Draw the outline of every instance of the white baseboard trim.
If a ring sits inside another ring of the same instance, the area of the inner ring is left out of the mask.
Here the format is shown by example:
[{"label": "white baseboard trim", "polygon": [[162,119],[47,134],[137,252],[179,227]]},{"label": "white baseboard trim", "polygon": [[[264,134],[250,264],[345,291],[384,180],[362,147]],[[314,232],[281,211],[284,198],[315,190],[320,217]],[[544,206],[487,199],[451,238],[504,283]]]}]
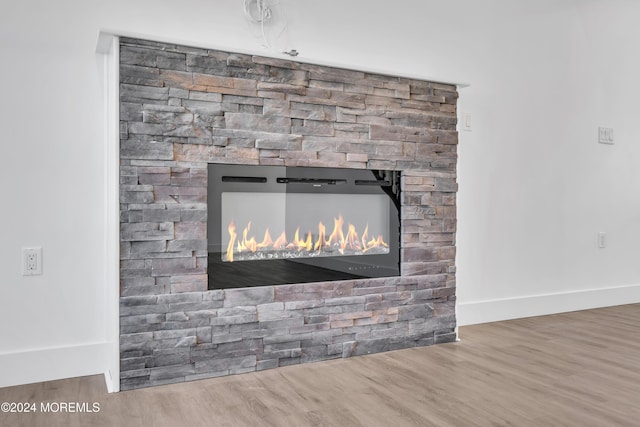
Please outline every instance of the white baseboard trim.
[{"label": "white baseboard trim", "polygon": [[105,382],[107,389],[108,393],[113,393],[119,391],[119,390],[115,383],[113,379],[113,376],[111,370],[108,370],[104,372]]},{"label": "white baseboard trim", "polygon": [[457,324],[461,326],[552,314],[636,303],[640,303],[640,285],[630,285],[621,287],[594,289],[519,297],[469,302],[457,302]]},{"label": "white baseboard trim", "polygon": [[102,374],[108,371],[108,360],[113,344],[104,342],[75,346],[40,349],[21,352],[7,353],[0,353],[0,387],[5,387],[47,381],[91,375]]}]

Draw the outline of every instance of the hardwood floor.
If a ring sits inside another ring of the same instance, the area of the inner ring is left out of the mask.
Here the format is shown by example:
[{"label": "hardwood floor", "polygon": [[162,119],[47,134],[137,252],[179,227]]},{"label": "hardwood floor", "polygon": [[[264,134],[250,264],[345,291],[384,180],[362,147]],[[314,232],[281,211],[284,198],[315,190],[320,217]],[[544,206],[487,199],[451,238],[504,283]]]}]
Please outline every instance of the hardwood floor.
[{"label": "hardwood floor", "polygon": [[460,328],[461,342],[295,366],[241,375],[111,394],[106,393],[102,376],[96,376],[0,389],[0,402],[35,402],[40,410],[41,402],[98,402],[101,410],[97,413],[48,413],[22,414],[0,413],[0,426],[371,426],[640,426],[640,304],[464,327]]}]

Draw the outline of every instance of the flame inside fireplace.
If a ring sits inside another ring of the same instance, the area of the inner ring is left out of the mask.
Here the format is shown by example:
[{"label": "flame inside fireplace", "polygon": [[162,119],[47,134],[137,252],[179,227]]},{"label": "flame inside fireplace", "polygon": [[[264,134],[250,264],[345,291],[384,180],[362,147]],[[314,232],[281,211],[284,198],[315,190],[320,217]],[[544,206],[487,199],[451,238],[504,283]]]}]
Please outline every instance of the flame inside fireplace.
[{"label": "flame inside fireplace", "polygon": [[345,222],[341,213],[338,218],[334,218],[334,227],[327,237],[327,228],[322,222],[318,222],[318,229],[315,235],[309,230],[306,234],[301,235],[299,226],[295,231],[293,239],[289,241],[284,230],[274,241],[268,228],[265,230],[261,241],[257,240],[251,229],[251,220],[244,228],[239,236],[237,231],[235,221],[231,221],[228,226],[229,240],[226,253],[222,257],[224,261],[229,262],[245,260],[302,258],[329,256],[362,255],[371,254],[385,254],[389,252],[389,246],[380,233],[377,237],[369,237],[369,228],[367,224],[360,236],[353,224],[348,223],[345,231]]}]

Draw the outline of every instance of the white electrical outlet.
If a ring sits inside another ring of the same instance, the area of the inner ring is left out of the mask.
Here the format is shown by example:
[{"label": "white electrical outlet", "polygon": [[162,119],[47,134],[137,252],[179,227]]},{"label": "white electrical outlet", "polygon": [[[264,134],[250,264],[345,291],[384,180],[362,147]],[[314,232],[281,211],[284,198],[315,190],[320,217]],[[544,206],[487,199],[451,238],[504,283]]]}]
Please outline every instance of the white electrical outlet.
[{"label": "white electrical outlet", "polygon": [[606,248],[606,233],[604,232],[598,232],[598,247],[601,248]]},{"label": "white electrical outlet", "polygon": [[42,275],[42,247],[32,247],[28,248],[22,248],[23,272],[23,276],[38,275]]}]

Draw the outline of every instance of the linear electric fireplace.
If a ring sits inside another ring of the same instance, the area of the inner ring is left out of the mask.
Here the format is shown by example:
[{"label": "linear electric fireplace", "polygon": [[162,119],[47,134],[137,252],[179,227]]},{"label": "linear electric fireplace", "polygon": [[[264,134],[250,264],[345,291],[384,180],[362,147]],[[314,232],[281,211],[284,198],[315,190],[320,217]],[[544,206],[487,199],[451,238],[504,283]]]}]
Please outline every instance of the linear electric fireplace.
[{"label": "linear electric fireplace", "polygon": [[297,364],[455,341],[457,141],[455,85],[250,55],[122,37],[120,41],[120,314],[120,385],[123,390],[269,369]]},{"label": "linear electric fireplace", "polygon": [[209,246],[209,289],[231,288],[395,276],[399,276],[399,217],[400,197],[399,172],[393,171],[302,167],[230,165],[210,164],[209,169],[209,222],[208,226]]}]

